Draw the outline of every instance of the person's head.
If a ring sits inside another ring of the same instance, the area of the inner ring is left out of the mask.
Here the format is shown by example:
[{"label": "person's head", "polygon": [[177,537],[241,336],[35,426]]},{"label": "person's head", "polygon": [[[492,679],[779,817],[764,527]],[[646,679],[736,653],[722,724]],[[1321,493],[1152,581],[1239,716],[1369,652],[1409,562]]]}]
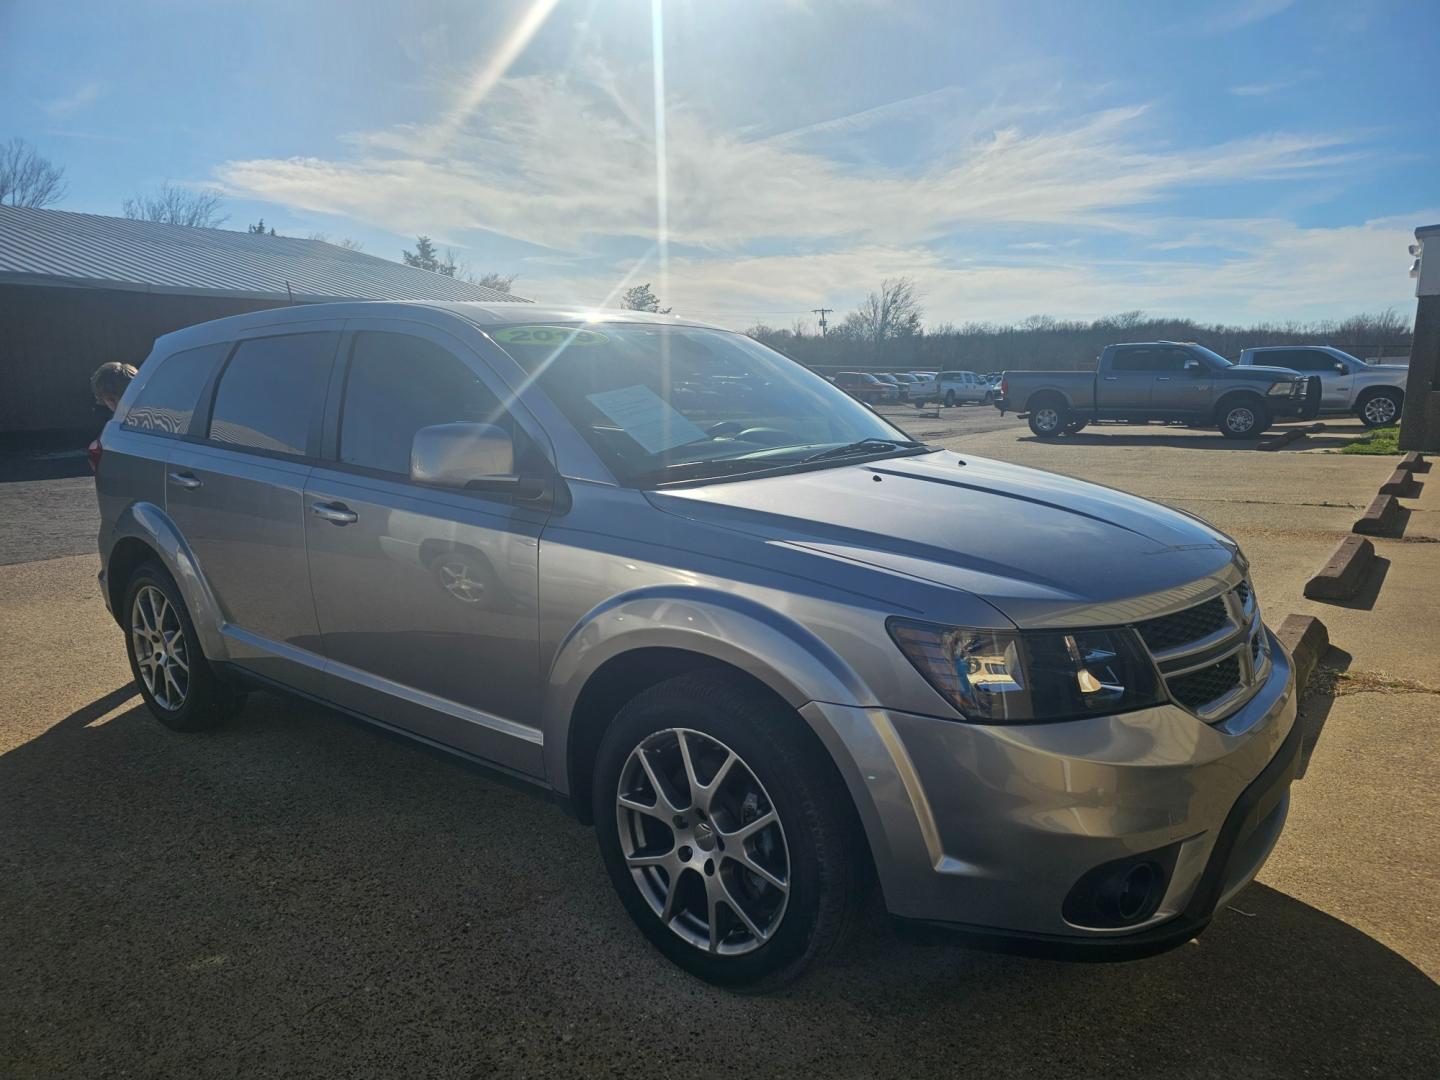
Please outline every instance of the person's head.
[{"label": "person's head", "polygon": [[129,384],[137,373],[137,368],[132,365],[116,362],[110,362],[100,366],[92,376],[91,385],[95,400],[113,412]]}]

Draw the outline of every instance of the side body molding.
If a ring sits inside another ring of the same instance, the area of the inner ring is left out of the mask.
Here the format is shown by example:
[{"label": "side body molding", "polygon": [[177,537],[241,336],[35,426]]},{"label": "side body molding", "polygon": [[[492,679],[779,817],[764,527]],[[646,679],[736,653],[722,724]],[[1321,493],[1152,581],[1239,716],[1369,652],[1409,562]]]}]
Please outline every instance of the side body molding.
[{"label": "side body molding", "polygon": [[663,585],[615,596],[584,615],[558,645],[547,676],[542,713],[547,776],[556,789],[569,795],[569,761],[572,718],[588,680],[611,659],[640,648],[684,649],[727,663],[755,677],[797,710],[813,700],[854,705],[874,704],[862,681],[823,640],[781,612],[741,596],[709,588]]},{"label": "side body molding", "polygon": [[[149,502],[135,502],[126,507],[116,519],[105,555],[107,575],[115,549],[126,539],[138,539],[154,549],[181,590],[204,653],[211,660],[228,660],[229,654],[221,631],[225,621],[219,604],[201,573],[196,559],[173,522],[159,506]],[[117,612],[116,619],[123,622],[124,614]]]}]

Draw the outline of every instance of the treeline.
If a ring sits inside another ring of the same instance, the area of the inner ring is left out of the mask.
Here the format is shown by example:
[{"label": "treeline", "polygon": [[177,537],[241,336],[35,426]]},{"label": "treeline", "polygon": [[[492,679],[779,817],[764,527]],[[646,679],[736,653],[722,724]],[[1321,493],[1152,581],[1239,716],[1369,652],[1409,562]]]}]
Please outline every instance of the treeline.
[{"label": "treeline", "polygon": [[1363,359],[1409,355],[1412,330],[1409,321],[1392,309],[1376,314],[1359,314],[1341,321],[1262,323],[1246,326],[1199,323],[1191,319],[1153,317],[1138,311],[1088,321],[1060,320],[1039,314],[1013,324],[984,323],[946,324],[883,339],[849,332],[842,325],[823,337],[802,323],[785,330],[757,324],[747,334],[802,363],[819,369],[926,370],[1081,369],[1091,367],[1105,345],[1129,341],[1164,340],[1195,342],[1233,360],[1247,347],[1300,344],[1332,345]]}]

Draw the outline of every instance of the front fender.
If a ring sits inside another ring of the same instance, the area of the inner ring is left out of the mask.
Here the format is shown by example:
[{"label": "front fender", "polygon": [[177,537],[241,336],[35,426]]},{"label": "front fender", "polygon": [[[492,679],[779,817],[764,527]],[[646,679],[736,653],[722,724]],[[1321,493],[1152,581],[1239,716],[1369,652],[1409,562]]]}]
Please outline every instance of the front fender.
[{"label": "front fender", "polygon": [[803,626],[774,609],[738,596],[713,589],[666,585],[625,593],[597,606],[580,619],[558,647],[547,678],[542,711],[547,776],[568,795],[571,725],[580,696],[590,679],[611,659],[640,648],[661,648],[686,650],[727,663],[753,676],[797,710],[812,701],[859,705],[873,704],[863,682],[831,648]]},{"label": "front fender", "polygon": [[[175,524],[159,506],[147,501],[129,504],[118,516],[111,531],[105,561],[108,580],[115,553],[126,540],[138,540],[153,550],[179,587],[205,656],[213,661],[229,659],[221,629],[225,621],[219,604],[200,571],[198,562]],[[117,620],[124,617],[117,612]]]}]

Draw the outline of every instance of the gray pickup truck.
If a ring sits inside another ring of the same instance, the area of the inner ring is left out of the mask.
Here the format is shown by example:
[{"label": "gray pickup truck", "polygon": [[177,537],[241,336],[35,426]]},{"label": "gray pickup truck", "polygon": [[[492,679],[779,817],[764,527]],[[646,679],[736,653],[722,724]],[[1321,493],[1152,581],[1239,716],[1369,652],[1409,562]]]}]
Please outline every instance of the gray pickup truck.
[{"label": "gray pickup truck", "polygon": [[1320,407],[1319,381],[1285,368],[1249,365],[1241,368],[1201,345],[1172,342],[1111,344],[1104,349],[1094,371],[1005,371],[994,404],[1001,412],[1012,411],[1027,417],[1033,434],[1045,439],[1076,433],[1092,421],[1180,421],[1196,426],[1216,426],[1228,439],[1256,438],[1276,417],[1312,418]]},{"label": "gray pickup truck", "polygon": [[1320,414],[1325,415],[1355,414],[1370,428],[1396,424],[1402,411],[1408,368],[1402,364],[1368,364],[1346,352],[1330,346],[1284,346],[1245,349],[1237,362],[1239,366],[1278,366],[1317,377],[1321,386]]}]

